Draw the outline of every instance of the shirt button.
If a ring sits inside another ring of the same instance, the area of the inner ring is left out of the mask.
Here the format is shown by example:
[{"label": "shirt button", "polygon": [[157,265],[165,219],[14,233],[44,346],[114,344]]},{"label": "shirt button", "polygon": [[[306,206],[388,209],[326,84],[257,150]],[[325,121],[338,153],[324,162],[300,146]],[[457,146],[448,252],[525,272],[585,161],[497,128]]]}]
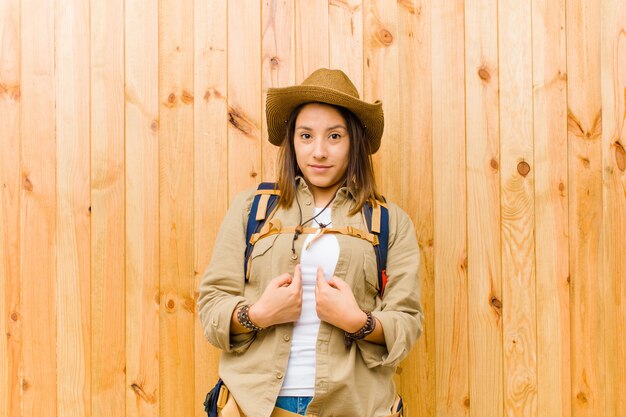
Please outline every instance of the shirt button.
[{"label": "shirt button", "polygon": [[287,342],[288,341],[290,340],[290,336],[286,334],[284,335],[283,336],[283,340]]},{"label": "shirt button", "polygon": [[311,200],[306,200],[305,203],[308,207],[309,206],[312,204]]},{"label": "shirt button", "polygon": [[275,376],[276,376],[277,379],[281,379],[283,378],[283,374],[281,372],[277,372]]}]

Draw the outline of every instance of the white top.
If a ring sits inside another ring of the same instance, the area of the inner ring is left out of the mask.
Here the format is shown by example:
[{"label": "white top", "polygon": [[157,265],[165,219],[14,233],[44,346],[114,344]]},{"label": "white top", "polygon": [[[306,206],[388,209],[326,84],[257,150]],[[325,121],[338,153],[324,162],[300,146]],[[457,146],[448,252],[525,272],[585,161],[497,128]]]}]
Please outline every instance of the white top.
[{"label": "white top", "polygon": [[[303,289],[301,314],[299,320],[295,323],[293,332],[290,356],[283,384],[279,396],[301,396],[312,397],[314,392],[316,359],[315,355],[316,345],[320,322],[316,312],[315,291],[317,269],[318,265],[322,267],[327,281],[333,276],[339,256],[340,248],[336,237],[331,234],[321,236],[307,249],[307,245],[315,235],[308,234],[302,249],[300,259]],[[331,208],[329,207],[307,226],[319,228],[318,222],[332,228],[331,217]],[[314,215],[318,214],[323,208],[315,208]]]}]

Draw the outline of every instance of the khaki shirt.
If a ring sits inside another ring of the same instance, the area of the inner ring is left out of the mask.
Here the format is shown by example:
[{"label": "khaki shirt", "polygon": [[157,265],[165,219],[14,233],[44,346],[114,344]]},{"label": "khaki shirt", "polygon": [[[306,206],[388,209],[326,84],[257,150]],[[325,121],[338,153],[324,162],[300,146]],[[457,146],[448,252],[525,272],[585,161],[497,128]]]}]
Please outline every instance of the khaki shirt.
[{"label": "khaki shirt", "polygon": [[[389,204],[389,238],[387,268],[388,281],[382,301],[378,296],[377,262],[372,244],[360,238],[337,234],[340,253],[334,274],[349,283],[360,307],[371,312],[381,323],[384,331],[386,347],[361,340],[346,349],[342,330],[321,321],[317,340],[314,396],[307,410],[307,415],[319,416],[376,417],[389,415],[397,393],[392,378],[399,362],[407,356],[422,329],[423,314],[419,301],[419,250],[413,225],[407,214],[394,204]],[[260,332],[230,335],[231,316],[239,305],[255,303],[271,279],[285,272],[293,273],[299,259],[291,259],[292,234],[276,234],[260,239],[253,248],[249,282],[244,279],[245,230],[255,190],[249,190],[241,193],[235,198],[224,219],[214,247],[211,261],[200,282],[198,308],[205,335],[210,343],[223,350],[219,370],[220,376],[231,391],[246,417],[269,417],[282,385],[289,357],[293,323],[277,325]],[[333,229],[350,225],[367,232],[367,226],[361,211],[352,217],[348,215],[353,198],[347,188],[341,188],[332,204]],[[313,216],[313,197],[305,182],[298,178],[298,195],[304,221]],[[289,209],[279,209],[274,217],[280,219],[284,227],[295,226],[300,221],[296,201]],[[306,235],[296,239],[296,253],[300,254]]]}]

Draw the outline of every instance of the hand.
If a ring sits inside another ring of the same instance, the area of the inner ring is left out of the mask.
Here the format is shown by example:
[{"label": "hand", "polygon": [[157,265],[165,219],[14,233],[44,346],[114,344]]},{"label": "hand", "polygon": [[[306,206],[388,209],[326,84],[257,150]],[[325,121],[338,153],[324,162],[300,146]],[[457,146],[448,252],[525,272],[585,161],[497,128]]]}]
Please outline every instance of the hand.
[{"label": "hand", "polygon": [[317,278],[315,290],[317,315],[321,320],[350,333],[358,331],[367,322],[367,315],[360,309],[351,289],[347,283],[338,277],[334,276],[327,282],[322,268],[318,266],[317,273]]},{"label": "hand", "polygon": [[250,320],[258,326],[265,328],[278,324],[297,321],[300,316],[302,305],[302,281],[300,265],[298,264],[295,269],[293,277],[287,273],[283,274],[272,279],[257,302],[250,307],[248,313]]}]

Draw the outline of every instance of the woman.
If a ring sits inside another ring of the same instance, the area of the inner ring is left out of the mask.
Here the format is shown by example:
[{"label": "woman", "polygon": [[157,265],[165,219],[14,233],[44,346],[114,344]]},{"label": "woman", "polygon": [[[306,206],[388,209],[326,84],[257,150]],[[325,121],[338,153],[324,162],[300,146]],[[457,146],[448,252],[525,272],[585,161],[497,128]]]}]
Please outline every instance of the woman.
[{"label": "woman", "polygon": [[387,204],[389,215],[389,238],[386,269],[388,282],[382,294],[378,280],[378,265],[372,242],[361,237],[368,229],[362,210],[366,201],[375,205],[383,199],[377,192],[370,155],[379,149],[383,128],[382,104],[361,101],[354,86],[342,71],[318,69],[300,85],[268,90],[267,113],[269,142],[280,147],[278,181],[280,196],[277,208],[260,233],[247,263],[245,259],[247,224],[256,190],[245,191],[235,198],[222,224],[210,264],[201,281],[198,308],[207,339],[223,351],[220,363],[220,376],[239,406],[237,411],[248,417],[267,417],[271,415],[355,416],[377,417],[397,415],[398,399],[392,378],[399,363],[410,351],[422,328],[418,281],[419,253],[413,225],[406,213],[393,204]]}]

